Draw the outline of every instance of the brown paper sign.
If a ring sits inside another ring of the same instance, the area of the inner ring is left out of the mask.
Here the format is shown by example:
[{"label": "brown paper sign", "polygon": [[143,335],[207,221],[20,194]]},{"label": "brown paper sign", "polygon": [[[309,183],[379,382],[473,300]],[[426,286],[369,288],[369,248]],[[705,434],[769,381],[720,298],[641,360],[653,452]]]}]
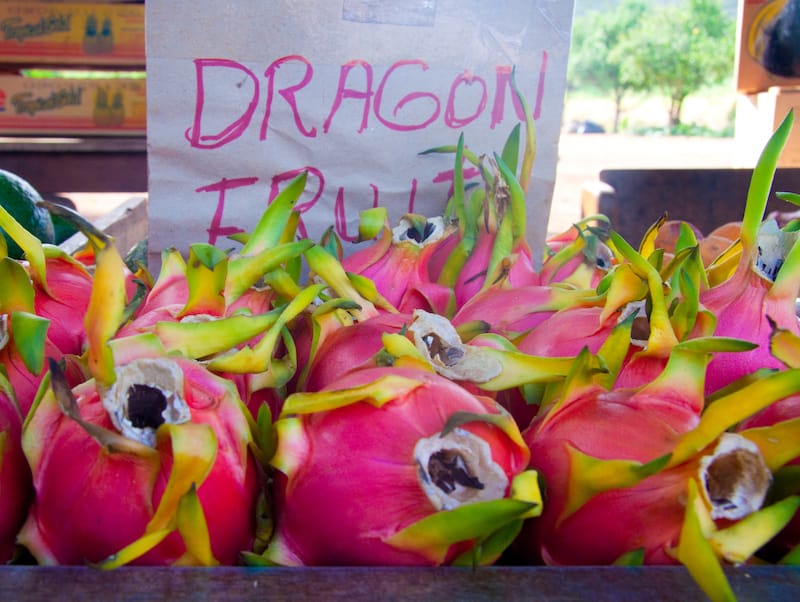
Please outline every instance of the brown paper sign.
[{"label": "brown paper sign", "polygon": [[[478,154],[500,152],[507,135],[524,118],[510,85],[512,72],[536,119],[537,153],[528,195],[528,228],[530,244],[540,248],[545,235],[557,159],[573,3],[560,0],[514,0],[487,3],[470,0],[240,0],[232,2],[201,0],[150,0],[146,3],[150,246],[151,260],[157,261],[163,247],[186,249],[191,242],[205,242],[236,248],[227,236],[251,228],[280,188],[302,171],[309,171],[308,185],[298,206],[302,213],[301,233],[317,240],[330,224],[344,241],[355,240],[360,210],[379,205],[388,207],[393,221],[409,211],[430,216],[441,214],[452,186],[453,154],[419,154],[435,146],[454,145],[463,131],[466,145]],[[467,175],[477,181],[478,173],[469,169]]]}]

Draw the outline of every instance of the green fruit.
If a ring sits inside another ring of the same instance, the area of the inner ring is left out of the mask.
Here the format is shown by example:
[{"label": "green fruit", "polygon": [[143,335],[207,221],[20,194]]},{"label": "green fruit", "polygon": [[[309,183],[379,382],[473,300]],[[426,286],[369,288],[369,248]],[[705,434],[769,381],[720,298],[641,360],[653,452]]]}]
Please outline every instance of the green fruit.
[{"label": "green fruit", "polygon": [[[0,169],[0,205],[4,208],[29,232],[44,243],[54,244],[54,226],[49,212],[36,204],[43,199],[37,190],[25,180],[13,173]],[[8,255],[16,259],[22,258],[24,252],[0,227],[0,231],[5,236],[8,247]]]},{"label": "green fruit", "polygon": [[[51,212],[50,213],[54,228],[55,245],[59,245],[79,231],[73,223],[61,216]],[[46,199],[52,203],[65,206],[70,209],[76,211],[75,205],[69,199],[62,197],[53,197]]]}]

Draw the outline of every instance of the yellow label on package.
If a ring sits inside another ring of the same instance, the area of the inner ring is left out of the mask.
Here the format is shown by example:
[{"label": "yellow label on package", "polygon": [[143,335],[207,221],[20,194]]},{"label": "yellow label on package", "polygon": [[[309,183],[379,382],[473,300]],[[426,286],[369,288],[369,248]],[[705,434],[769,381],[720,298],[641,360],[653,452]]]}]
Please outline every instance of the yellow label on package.
[{"label": "yellow label on package", "polygon": [[94,3],[89,4],[28,2],[2,2],[0,6],[0,61],[21,63],[144,66],[145,60],[144,5],[125,5]]},{"label": "yellow label on package", "polygon": [[41,79],[16,76],[0,76],[0,133],[8,135],[19,134],[128,135],[144,135],[146,128],[146,88],[144,79],[87,79],[51,78]]}]

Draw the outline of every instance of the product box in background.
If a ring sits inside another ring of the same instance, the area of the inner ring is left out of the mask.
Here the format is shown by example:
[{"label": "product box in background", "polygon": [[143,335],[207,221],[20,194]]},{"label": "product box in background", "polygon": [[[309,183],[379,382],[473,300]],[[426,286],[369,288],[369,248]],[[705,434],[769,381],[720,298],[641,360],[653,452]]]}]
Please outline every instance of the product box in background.
[{"label": "product box in background", "polygon": [[737,90],[744,93],[751,93],[764,91],[773,86],[800,86],[800,58],[797,54],[796,47],[797,23],[800,18],[800,0],[739,0],[737,28],[736,71],[735,78]]},{"label": "product box in background", "polygon": [[144,67],[145,60],[144,4],[94,3],[4,2],[0,2],[0,61],[10,63],[45,65],[70,65]]},{"label": "product box in background", "polygon": [[146,131],[146,84],[143,78],[76,79],[68,78],[32,78],[15,75],[0,76],[0,135],[121,135],[144,136]]},{"label": "product box in background", "polygon": [[[765,144],[792,107],[796,115],[800,114],[800,86],[791,88],[783,88],[773,87],[766,91],[752,94],[740,94],[737,100],[735,128],[735,146],[734,161],[737,167],[754,167]],[[778,160],[778,167],[800,167],[800,128],[794,127]]]}]

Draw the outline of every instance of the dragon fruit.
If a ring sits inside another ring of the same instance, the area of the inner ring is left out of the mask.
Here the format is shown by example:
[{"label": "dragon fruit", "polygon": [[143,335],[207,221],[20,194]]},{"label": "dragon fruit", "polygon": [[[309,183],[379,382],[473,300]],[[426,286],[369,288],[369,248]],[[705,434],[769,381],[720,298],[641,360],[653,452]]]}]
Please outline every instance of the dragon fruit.
[{"label": "dragon fruit", "polygon": [[[493,174],[487,175],[486,190],[479,189],[472,194],[458,218],[460,240],[444,263],[438,278],[438,282],[452,288],[455,295],[456,311],[483,288],[502,278],[506,278],[512,287],[525,286],[538,283],[530,249],[524,240],[525,210],[524,191],[508,165],[501,156],[496,154],[490,164]],[[463,140],[456,153],[457,169],[460,160]],[[456,177],[456,191],[459,184]]]},{"label": "dragon fruit", "polygon": [[176,355],[168,356],[153,334],[112,340],[123,318],[126,300],[123,264],[110,239],[97,232],[88,233],[97,259],[92,293],[86,317],[87,362],[92,378],[71,388],[57,360],[49,359],[49,386],[42,389],[23,428],[22,446],[32,471],[35,497],[18,539],[41,564],[78,564],[89,562],[108,568],[130,563],[153,564],[232,564],[253,545],[260,484],[256,462],[249,449],[253,441],[250,421],[233,384],[210,373],[195,361]]},{"label": "dragon fruit", "polygon": [[[86,341],[82,318],[88,305],[92,282],[92,278],[86,268],[57,247],[43,244],[28,232],[4,209],[0,206],[0,226],[16,240],[25,253],[26,260],[19,262],[25,267],[30,279],[33,292],[33,301],[32,312],[49,321],[47,337],[63,354],[80,354]],[[24,286],[20,281],[16,286]]]},{"label": "dragon fruit", "polygon": [[[632,326],[639,326],[639,316],[649,292],[654,316],[662,315],[664,302],[661,290],[661,280],[651,267],[642,258],[636,258],[634,250],[627,248],[628,254],[634,261],[641,259],[638,266],[628,262],[618,265],[608,274],[602,294],[595,295],[596,301],[592,304],[591,299],[565,307],[549,315],[540,323],[519,337],[516,341],[520,350],[533,355],[566,357],[575,356],[585,347],[596,354],[618,324],[633,315]],[[637,328],[632,332],[631,345],[644,346],[647,335]],[[619,246],[623,241],[616,236],[615,240]]]},{"label": "dragon fruit", "polygon": [[[26,262],[4,257],[0,258],[0,280],[3,284],[0,294],[0,361],[3,366],[23,415],[27,414],[44,375],[44,358],[48,356],[61,358],[82,353],[86,338],[83,322],[83,310],[87,307],[92,280],[86,270],[55,247],[43,244],[20,226],[7,212],[0,207],[0,224],[25,250]],[[72,366],[74,362],[70,359],[68,363]]]},{"label": "dragon fruit", "polygon": [[[736,340],[716,338],[690,340],[674,347],[664,372],[655,380],[637,388],[611,390],[608,383],[613,381],[586,351],[582,353],[560,396],[522,433],[531,451],[531,466],[540,471],[547,487],[544,512],[538,520],[529,522],[517,543],[525,560],[540,559],[550,564],[612,564],[638,553],[646,564],[695,563],[688,540],[684,540],[687,490],[695,486],[700,505],[719,529],[742,521],[741,545],[745,547],[771,539],[792,514],[782,509],[781,520],[771,524],[768,533],[747,527],[760,512],[774,512],[762,507],[776,464],[767,451],[740,435],[726,433],[733,425],[799,388],[798,375],[785,370],[745,384],[706,407],[703,393],[704,375],[710,351],[740,352],[749,347]],[[731,551],[722,559],[740,558]]]},{"label": "dragon fruit", "polygon": [[[526,215],[525,193],[529,187],[536,150],[536,136],[533,115],[525,99],[518,90],[512,70],[511,84],[525,116],[525,135],[523,155],[520,162],[519,154],[521,123],[514,127],[505,144],[501,154],[494,153],[491,157],[479,157],[465,147],[463,135],[459,136],[458,145],[435,148],[425,152],[452,152],[456,155],[453,175],[453,194],[445,212],[445,220],[456,220],[458,229],[442,242],[429,260],[429,272],[432,279],[453,289],[457,310],[479,291],[502,278],[506,278],[513,288],[539,283],[532,252],[525,239]],[[483,181],[483,188],[478,188],[467,198],[463,162],[465,158],[476,168]]]},{"label": "dragon fruit", "polygon": [[35,313],[41,317],[49,320],[48,337],[63,354],[81,355],[85,345],[85,332],[81,318],[87,309],[92,283],[92,279],[88,271],[80,264],[65,254],[53,253],[47,260],[47,291],[37,289],[34,299]]},{"label": "dragon fruit", "polygon": [[69,564],[98,563],[109,568],[123,564],[236,564],[239,553],[252,547],[259,485],[255,461],[247,449],[251,441],[250,428],[234,386],[184,358],[139,357],[117,367],[117,381],[103,393],[93,379],[71,390],[62,382],[56,365],[51,366],[53,392],[47,392],[35,408],[23,434],[23,447],[32,471],[36,496],[18,540],[42,564]]},{"label": "dragon fruit", "polygon": [[797,233],[780,230],[774,221],[762,221],[778,158],[791,130],[794,115],[790,111],[768,142],[753,173],[741,228],[741,252],[739,262],[733,274],[723,282],[701,293],[700,303],[717,317],[716,335],[741,338],[754,342],[759,346],[748,354],[717,354],[710,363],[706,385],[708,393],[713,393],[735,380],[762,368],[778,368],[782,365],[769,352],[770,321],[799,335],[800,331],[795,305],[800,287],[800,244],[796,244]]},{"label": "dragon fruit", "polygon": [[[376,318],[390,322],[394,320],[389,316],[399,311],[381,294],[372,279],[357,274],[346,272],[341,262],[323,246],[315,245],[307,250],[304,255],[310,269],[310,281],[323,282],[324,294],[320,295],[320,303],[314,310],[301,313],[291,326],[291,336],[296,347],[296,364],[302,367],[291,383],[291,388],[295,390],[303,389],[312,369],[321,364],[314,359],[320,349],[325,346],[328,338],[336,335],[340,329],[356,323],[364,323]],[[362,360],[366,359],[362,350],[354,350]],[[363,333],[364,328],[358,330]]]},{"label": "dragon fruit", "polygon": [[368,368],[349,373],[320,392],[290,395],[276,424],[279,445],[272,461],[275,471],[275,535],[260,561],[289,565],[438,565],[458,563],[482,564],[494,561],[517,533],[523,519],[538,514],[540,507],[535,473],[524,472],[529,455],[515,424],[489,399],[476,396],[448,380],[418,367]]},{"label": "dragon fruit", "polygon": [[22,414],[18,406],[11,386],[7,379],[0,372],[0,563],[6,563],[12,559],[16,550],[16,537],[25,519],[33,492],[30,471],[21,447]]},{"label": "dragon fruit", "polygon": [[[759,442],[760,446],[780,447],[785,456],[787,476],[796,471],[800,463],[800,455],[794,442],[789,442],[786,435],[777,434],[784,429],[791,429],[793,424],[800,422],[800,394],[795,394],[778,400],[754,415],[744,420],[736,427],[736,431],[745,436]],[[770,338],[770,348],[773,355],[789,369],[800,369],[800,337],[788,330],[779,328],[773,323],[773,331]],[[800,544],[800,513],[795,513],[793,519],[777,537],[769,543],[768,555],[779,560],[788,554]],[[797,493],[797,485],[784,488]]]},{"label": "dragon fruit", "polygon": [[505,339],[483,339],[478,335],[465,345],[460,334],[446,317],[419,309],[410,314],[383,314],[336,330],[318,347],[308,370],[299,384],[299,390],[318,391],[352,371],[384,365],[392,365],[400,358],[409,357],[422,361],[426,367],[478,394],[492,396],[498,391],[537,382],[550,382],[565,377],[572,358],[538,358],[522,354]]},{"label": "dragon fruit", "polygon": [[7,257],[0,260],[0,278],[4,284],[0,292],[0,360],[22,412],[26,415],[33,401],[44,374],[44,355],[61,357],[62,353],[47,336],[50,321],[34,313],[34,290],[27,273],[21,264]]},{"label": "dragon fruit", "polygon": [[[373,213],[383,217],[384,224],[376,241],[341,260],[346,271],[370,278],[375,284],[379,293],[400,312],[409,312],[419,308],[448,314],[453,302],[451,289],[430,280],[428,273],[428,262],[437,245],[446,238],[448,229],[441,217],[429,218],[414,214],[405,214],[394,228],[388,227],[385,207],[362,212],[362,222]],[[373,237],[371,230],[363,236]]]},{"label": "dragon fruit", "polygon": [[538,272],[538,283],[544,285],[559,283],[585,289],[595,289],[605,275],[613,266],[615,259],[611,250],[604,241],[605,235],[602,229],[608,226],[608,218],[601,215],[594,215],[585,218],[576,223],[568,230],[546,240],[545,257],[542,267]]},{"label": "dragon fruit", "polygon": [[[279,404],[273,390],[284,384],[293,374],[297,364],[293,344],[282,332],[286,324],[312,302],[322,287],[317,285],[301,290],[298,286],[280,293],[262,281],[273,280],[314,243],[307,240],[293,241],[297,224],[297,215],[293,208],[305,183],[305,174],[300,174],[270,204],[252,232],[244,235],[242,249],[234,255],[208,244],[197,243],[190,246],[187,261],[176,249],[165,250],[162,255],[162,270],[132,319],[121,327],[116,336],[123,337],[154,332],[168,352],[178,352],[187,357],[202,360],[211,371],[234,382],[240,395],[253,415],[257,415],[262,403]],[[285,356],[275,357],[279,348],[287,351]]]},{"label": "dragon fruit", "polygon": [[382,336],[387,333],[397,334],[404,330],[412,320],[412,315],[405,313],[383,313],[368,319],[335,329],[316,349],[312,359],[304,371],[303,377],[296,385],[297,390],[308,391],[317,391],[349,372],[357,369],[376,366],[376,356],[383,348]]},{"label": "dragon fruit", "polygon": [[560,310],[581,306],[588,307],[600,305],[602,301],[594,291],[583,289],[572,289],[538,284],[516,287],[511,286],[507,279],[503,279],[483,289],[465,303],[452,318],[452,323],[460,327],[473,323],[485,323],[487,330],[511,338],[515,338],[532,330]]}]

